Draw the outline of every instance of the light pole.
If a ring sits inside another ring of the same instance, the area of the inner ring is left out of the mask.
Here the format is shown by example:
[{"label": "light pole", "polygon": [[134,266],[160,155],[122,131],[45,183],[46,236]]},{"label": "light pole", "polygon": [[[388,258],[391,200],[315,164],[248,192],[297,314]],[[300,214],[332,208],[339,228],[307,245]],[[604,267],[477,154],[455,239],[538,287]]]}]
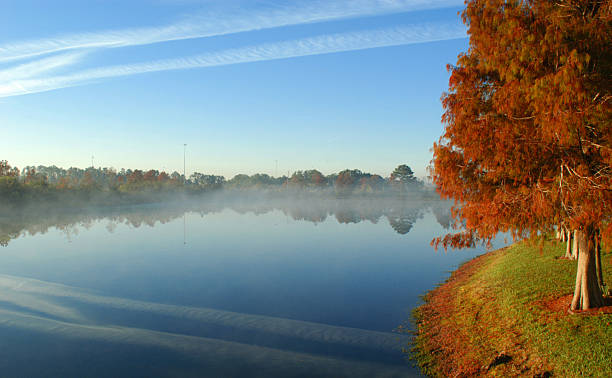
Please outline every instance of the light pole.
[{"label": "light pole", "polygon": [[187,144],[184,144],[184,185],[186,182],[186,162],[185,164],[186,160],[186,148]]}]

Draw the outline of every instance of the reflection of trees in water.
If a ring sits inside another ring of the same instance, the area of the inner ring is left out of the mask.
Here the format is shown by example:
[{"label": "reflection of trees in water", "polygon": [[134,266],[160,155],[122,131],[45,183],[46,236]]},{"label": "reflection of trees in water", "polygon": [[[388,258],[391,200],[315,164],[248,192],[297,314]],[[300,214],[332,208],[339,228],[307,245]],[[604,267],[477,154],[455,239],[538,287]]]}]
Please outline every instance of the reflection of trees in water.
[{"label": "reflection of trees in water", "polygon": [[335,218],[337,222],[345,224],[367,221],[377,223],[383,215],[388,219],[390,226],[398,233],[403,235],[408,233],[416,222],[430,209],[442,227],[448,228],[451,221],[449,207],[436,202],[408,202],[396,200],[365,199],[286,198],[282,199],[240,198],[230,198],[218,197],[207,201],[189,202],[161,205],[142,205],[111,209],[90,209],[77,212],[61,211],[49,211],[39,212],[32,210],[24,211],[0,217],[0,246],[6,246],[12,239],[28,235],[45,234],[51,229],[57,229],[64,233],[68,239],[73,239],[83,229],[89,229],[99,222],[106,221],[105,229],[112,234],[119,224],[135,228],[145,226],[154,227],[157,223],[164,224],[183,216],[188,212],[205,215],[231,209],[241,214],[252,213],[257,215],[279,210],[295,220],[321,223],[331,216]]},{"label": "reflection of trees in water", "polygon": [[290,208],[287,207],[279,209],[285,214],[289,216],[294,220],[302,220],[309,221],[315,223],[320,223],[326,220],[328,215],[329,211],[328,209],[317,206],[313,206],[309,208],[302,208],[298,207]]},{"label": "reflection of trees in water", "polygon": [[357,210],[352,209],[348,209],[344,208],[346,209],[340,209],[334,214],[337,221],[342,224],[357,223],[358,223],[362,221],[362,219],[360,215]]},{"label": "reflection of trees in water", "polygon": [[439,204],[431,207],[433,213],[438,223],[446,230],[451,227],[452,220],[450,208],[450,204],[444,203]]},{"label": "reflection of trees in water", "polygon": [[417,220],[422,219],[424,214],[425,208],[423,207],[411,207],[401,206],[392,208],[388,211],[386,215],[391,226],[397,233],[402,234],[406,234],[410,231]]},{"label": "reflection of trees in water", "polygon": [[21,236],[44,234],[53,229],[58,230],[64,234],[69,240],[78,235],[81,229],[90,230],[98,221],[107,220],[106,230],[111,234],[120,223],[136,228],[146,225],[152,227],[159,223],[166,223],[182,215],[185,211],[179,208],[145,206],[132,208],[114,209],[112,211],[101,209],[77,212],[63,211],[49,211],[42,213],[29,209],[28,211],[12,214],[7,217],[0,217],[0,245],[6,246],[10,240],[15,239]]}]

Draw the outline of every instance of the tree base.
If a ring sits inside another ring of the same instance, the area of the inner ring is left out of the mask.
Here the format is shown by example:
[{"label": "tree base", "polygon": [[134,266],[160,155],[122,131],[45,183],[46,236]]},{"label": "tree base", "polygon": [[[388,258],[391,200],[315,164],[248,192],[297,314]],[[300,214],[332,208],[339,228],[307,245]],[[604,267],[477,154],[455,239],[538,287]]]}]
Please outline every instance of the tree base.
[{"label": "tree base", "polygon": [[596,239],[595,232],[589,230],[579,232],[574,234],[579,245],[579,249],[575,290],[572,302],[570,308],[571,311],[584,310],[601,307],[605,305],[603,294],[599,285],[596,267]]}]

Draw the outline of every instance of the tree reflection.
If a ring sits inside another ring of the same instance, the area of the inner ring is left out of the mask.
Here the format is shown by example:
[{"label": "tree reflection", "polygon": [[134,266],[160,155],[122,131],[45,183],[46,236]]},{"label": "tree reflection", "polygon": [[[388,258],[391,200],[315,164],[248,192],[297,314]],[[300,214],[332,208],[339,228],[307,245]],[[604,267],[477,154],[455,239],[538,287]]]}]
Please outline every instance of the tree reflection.
[{"label": "tree reflection", "polygon": [[424,210],[423,208],[411,208],[404,207],[397,209],[393,209],[386,215],[392,228],[398,233],[403,235],[408,233],[416,222],[419,219],[423,218]]},{"label": "tree reflection", "polygon": [[444,203],[437,206],[432,206],[432,211],[438,223],[446,230],[450,228],[451,226],[452,219],[451,215],[450,206],[444,206]]},{"label": "tree reflection", "polygon": [[106,222],[105,229],[112,234],[120,224],[136,228],[144,226],[151,227],[170,222],[190,212],[203,216],[220,212],[226,209],[230,209],[240,214],[251,213],[257,215],[264,214],[274,211],[279,211],[297,221],[320,223],[331,217],[341,224],[352,224],[368,221],[375,224],[385,217],[393,230],[402,235],[408,234],[419,219],[423,218],[424,214],[431,211],[440,225],[447,229],[450,225],[450,208],[440,201],[412,202],[396,200],[338,198],[334,199],[316,198],[256,198],[216,197],[205,201],[181,202],[165,204],[140,205],[110,209],[83,209],[79,211],[53,210],[37,211],[33,209],[11,213],[4,212],[0,218],[0,246],[7,246],[11,240],[28,235],[46,234],[51,229],[61,230],[69,240],[78,235],[80,229],[88,229],[101,222]]}]

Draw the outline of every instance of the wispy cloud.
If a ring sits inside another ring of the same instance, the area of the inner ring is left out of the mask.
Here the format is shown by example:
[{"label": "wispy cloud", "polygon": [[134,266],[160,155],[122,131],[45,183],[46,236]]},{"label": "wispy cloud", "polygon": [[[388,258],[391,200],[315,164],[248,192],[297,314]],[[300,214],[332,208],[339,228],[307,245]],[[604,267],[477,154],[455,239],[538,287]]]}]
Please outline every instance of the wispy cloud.
[{"label": "wispy cloud", "polygon": [[465,27],[458,24],[423,24],[369,31],[333,34],[288,41],[218,51],[189,57],[160,60],[144,63],[117,65],[85,70],[71,74],[35,79],[11,80],[0,84],[0,98],[47,91],[67,87],[80,85],[102,79],[154,72],[218,66],[332,53],[437,41],[462,38],[466,37]]},{"label": "wispy cloud", "polygon": [[307,0],[287,6],[279,6],[249,11],[242,9],[217,13],[210,12],[179,22],[165,26],[138,28],[67,34],[49,38],[17,42],[0,45],[0,62],[26,58],[61,51],[86,48],[111,48],[150,44],[178,40],[200,38],[293,25],[410,11],[462,5],[463,1],[459,0],[325,0],[321,1]]},{"label": "wispy cloud", "polygon": [[0,71],[0,82],[4,82],[12,80],[25,79],[34,77],[60,69],[80,62],[86,53],[82,51],[55,55],[53,56],[14,66]]}]

